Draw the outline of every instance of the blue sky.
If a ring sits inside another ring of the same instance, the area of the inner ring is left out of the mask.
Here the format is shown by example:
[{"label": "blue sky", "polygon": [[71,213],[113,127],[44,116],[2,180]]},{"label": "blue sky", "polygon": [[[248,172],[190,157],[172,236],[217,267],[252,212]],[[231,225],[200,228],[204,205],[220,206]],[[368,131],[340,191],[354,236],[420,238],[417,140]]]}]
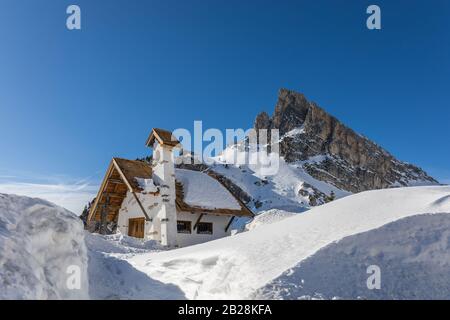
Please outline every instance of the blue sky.
[{"label": "blue sky", "polygon": [[[446,0],[424,1],[332,1],[202,0],[118,1],[54,0],[50,1],[0,0],[0,191],[23,183],[65,187],[91,195],[112,156],[133,158],[149,154],[143,143],[152,127],[192,129],[194,120],[202,120],[204,128],[250,128],[258,111],[273,112],[279,88],[284,87],[301,92],[357,131],[367,136],[401,159],[419,165],[443,182],[450,182],[450,106],[450,3]],[[380,5],[382,12],[382,30],[372,32],[366,28],[366,7],[371,4]],[[80,5],[82,12],[82,31],[66,30],[66,7],[71,4]]]}]

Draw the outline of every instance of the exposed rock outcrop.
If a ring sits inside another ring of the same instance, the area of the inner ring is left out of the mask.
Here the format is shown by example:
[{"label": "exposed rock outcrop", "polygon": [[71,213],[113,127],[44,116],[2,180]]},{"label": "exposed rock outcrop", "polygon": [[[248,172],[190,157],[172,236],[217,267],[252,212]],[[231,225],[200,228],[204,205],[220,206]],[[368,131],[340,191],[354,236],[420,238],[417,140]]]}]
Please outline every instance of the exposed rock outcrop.
[{"label": "exposed rock outcrop", "polygon": [[266,112],[258,114],[254,125],[255,129],[279,129],[281,138],[280,151],[282,156],[289,162],[301,161],[304,169],[312,176],[318,179],[332,184],[339,188],[353,192],[399,186],[405,186],[417,184],[434,184],[438,182],[428,175],[421,169],[413,165],[398,160],[385,150],[370,140],[358,134],[322,109],[316,104],[307,100],[304,95],[290,90],[281,89],[274,113],[271,118]]}]

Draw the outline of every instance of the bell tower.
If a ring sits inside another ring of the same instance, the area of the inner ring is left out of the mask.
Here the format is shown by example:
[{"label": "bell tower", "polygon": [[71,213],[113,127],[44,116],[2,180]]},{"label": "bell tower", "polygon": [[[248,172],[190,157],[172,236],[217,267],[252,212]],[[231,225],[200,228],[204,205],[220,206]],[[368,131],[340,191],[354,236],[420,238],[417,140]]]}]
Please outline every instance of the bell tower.
[{"label": "bell tower", "polygon": [[160,208],[156,218],[160,220],[161,230],[161,244],[166,246],[173,247],[177,247],[177,219],[175,199],[176,199],[175,169],[174,158],[174,149],[179,148],[180,144],[178,140],[173,136],[171,132],[165,130],[154,128],[146,142],[147,147],[153,148],[153,159],[152,163],[153,177],[155,184],[159,186],[162,200]]}]

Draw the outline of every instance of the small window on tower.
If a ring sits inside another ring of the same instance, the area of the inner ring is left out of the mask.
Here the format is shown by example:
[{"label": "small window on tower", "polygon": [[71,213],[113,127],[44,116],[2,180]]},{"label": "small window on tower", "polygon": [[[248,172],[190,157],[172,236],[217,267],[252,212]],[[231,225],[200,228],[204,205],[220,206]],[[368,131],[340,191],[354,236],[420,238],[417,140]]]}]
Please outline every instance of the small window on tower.
[{"label": "small window on tower", "polygon": [[213,224],[211,223],[203,222],[199,222],[197,226],[197,234],[213,234]]},{"label": "small window on tower", "polygon": [[177,221],[177,232],[180,233],[185,233],[190,234],[191,232],[191,222],[189,221]]}]

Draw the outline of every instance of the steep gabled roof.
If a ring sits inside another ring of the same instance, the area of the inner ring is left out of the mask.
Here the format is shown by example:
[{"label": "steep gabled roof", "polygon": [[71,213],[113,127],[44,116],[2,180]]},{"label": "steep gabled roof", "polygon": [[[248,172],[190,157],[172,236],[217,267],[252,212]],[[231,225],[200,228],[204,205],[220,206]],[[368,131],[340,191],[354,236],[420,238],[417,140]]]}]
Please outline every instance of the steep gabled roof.
[{"label": "steep gabled roof", "polygon": [[[117,221],[118,214],[123,201],[129,191],[134,195],[145,217],[150,218],[135,194],[143,191],[139,185],[135,178],[152,179],[152,168],[150,164],[142,161],[117,158],[113,158],[109,166],[98,193],[95,201],[90,210],[88,221],[94,220],[100,222],[102,210],[106,210],[107,216],[107,221]],[[207,213],[220,215],[239,216],[253,216],[253,213],[247,208],[243,202],[239,199],[224,185],[215,176],[213,172],[199,172],[199,174],[206,174],[217,181],[223,187],[225,192],[229,193],[239,205],[239,209],[219,208],[205,208],[200,205],[188,204],[185,201],[183,185],[180,181],[176,180],[176,205],[179,211]],[[206,190],[204,197],[209,197]]]},{"label": "steep gabled roof", "polygon": [[153,147],[153,146],[155,139],[162,145],[166,145],[168,146],[175,147],[179,145],[180,143],[174,135],[169,131],[162,129],[157,128],[153,128],[146,142],[146,146]]},{"label": "steep gabled roof", "polygon": [[177,195],[176,199],[177,207],[182,211],[217,214],[219,215],[242,216],[253,216],[253,214],[245,205],[242,201],[238,198],[216,177],[214,172],[210,171],[197,171],[182,169],[176,169],[176,191]]},{"label": "steep gabled roof", "polygon": [[[138,183],[135,178],[141,178],[148,179],[152,177],[152,170],[150,165],[141,161],[136,161],[118,158],[113,158],[111,161],[100,188],[94,203],[91,207],[87,221],[93,220],[100,221],[102,210],[106,210],[107,216],[107,221],[116,221],[120,207],[127,194],[128,191],[132,192],[134,195],[142,191]],[[141,207],[145,216],[148,217],[144,209]]]},{"label": "steep gabled roof", "polygon": [[120,173],[125,177],[125,180],[131,191],[137,192],[141,192],[142,190],[135,178],[152,179],[152,168],[149,164],[142,161],[136,160],[130,160],[118,158],[114,158],[113,161],[116,163]]}]

